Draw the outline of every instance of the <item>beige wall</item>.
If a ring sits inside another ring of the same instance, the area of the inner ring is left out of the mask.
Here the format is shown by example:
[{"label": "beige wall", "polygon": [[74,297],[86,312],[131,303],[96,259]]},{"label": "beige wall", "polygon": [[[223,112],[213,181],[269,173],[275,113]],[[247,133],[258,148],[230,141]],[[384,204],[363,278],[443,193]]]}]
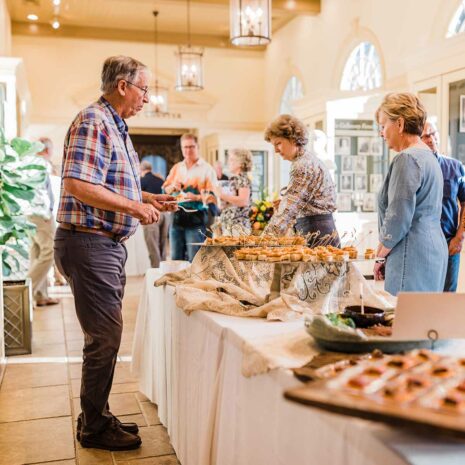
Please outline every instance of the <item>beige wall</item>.
[{"label": "beige wall", "polygon": [[[340,97],[339,85],[344,64],[353,48],[363,40],[369,40],[376,45],[381,58],[385,80],[384,89],[405,88],[411,86],[411,75],[421,66],[424,74],[435,74],[433,69],[428,69],[431,63],[431,52],[441,51],[443,55],[446,48],[452,49],[455,45],[453,40],[446,40],[445,35],[450,19],[461,1],[457,0],[352,0],[348,1],[332,0],[322,0],[322,12],[319,16],[298,18],[290,23],[275,35],[266,55],[266,112],[269,118],[276,114],[285,84],[291,75],[295,74],[302,79],[306,96],[310,99]],[[455,60],[447,66],[465,66],[463,50],[458,53],[451,50]],[[460,41],[465,42],[462,34]]]},{"label": "beige wall", "polygon": [[6,0],[0,0],[0,56],[9,56],[11,51],[11,25],[10,16],[8,10],[6,6]]},{"label": "beige wall", "polygon": [[[32,109],[30,120],[29,136],[34,137],[44,134],[52,138],[57,146],[61,146],[67,127],[77,112],[99,96],[99,79],[102,63],[107,56],[118,54],[130,55],[144,62],[152,69],[154,65],[154,46],[149,44],[72,39],[15,36],[13,42],[13,54],[24,59],[32,97]],[[135,127],[155,128],[166,127],[197,128],[201,136],[225,129],[262,129],[265,120],[263,83],[264,79],[264,53],[214,49],[206,49],[204,61],[205,91],[184,94],[174,91],[175,73],[175,46],[159,46],[159,66],[161,81],[170,88],[170,111],[182,114],[182,119],[157,119],[141,116],[131,119],[128,123]]]}]

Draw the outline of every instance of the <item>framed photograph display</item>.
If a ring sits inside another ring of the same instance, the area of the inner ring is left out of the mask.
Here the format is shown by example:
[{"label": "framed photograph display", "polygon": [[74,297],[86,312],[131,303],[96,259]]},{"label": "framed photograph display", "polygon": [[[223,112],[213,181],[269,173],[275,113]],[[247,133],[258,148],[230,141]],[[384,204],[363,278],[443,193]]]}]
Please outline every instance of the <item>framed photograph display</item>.
[{"label": "framed photograph display", "polygon": [[374,156],[382,156],[383,154],[383,139],[380,137],[373,137],[371,141],[371,147],[370,154]]},{"label": "framed photograph display", "polygon": [[353,175],[351,174],[341,174],[340,177],[339,188],[340,186],[340,192],[352,192],[353,190]]},{"label": "framed photograph display", "polygon": [[366,174],[367,170],[367,159],[366,155],[359,155],[355,157],[354,170],[352,170],[356,173],[361,173]]},{"label": "framed photograph display", "polygon": [[361,155],[369,155],[371,152],[372,137],[358,137],[358,154]]},{"label": "framed photograph display", "polygon": [[367,212],[371,212],[376,211],[376,194],[372,193],[365,193],[363,197],[363,203],[362,207],[363,211]]},{"label": "framed photograph display", "polygon": [[349,136],[345,137],[336,137],[335,142],[335,153],[339,155],[350,155],[351,153],[351,141]]},{"label": "framed photograph display", "polygon": [[341,212],[345,212],[353,210],[352,209],[352,194],[348,193],[339,193],[337,196],[337,210]]},{"label": "framed photograph display", "polygon": [[366,174],[354,174],[354,190],[358,192],[366,192],[367,190],[367,178]]},{"label": "framed photograph display", "polygon": [[369,189],[371,193],[377,193],[381,187],[383,182],[383,175],[381,174],[370,174],[370,189]]},{"label": "framed photograph display", "polygon": [[461,133],[465,133],[465,95],[460,95],[460,105],[459,124],[459,132]]},{"label": "framed photograph display", "polygon": [[353,173],[354,169],[354,160],[356,157],[349,155],[345,156],[341,156],[341,168],[342,173]]}]

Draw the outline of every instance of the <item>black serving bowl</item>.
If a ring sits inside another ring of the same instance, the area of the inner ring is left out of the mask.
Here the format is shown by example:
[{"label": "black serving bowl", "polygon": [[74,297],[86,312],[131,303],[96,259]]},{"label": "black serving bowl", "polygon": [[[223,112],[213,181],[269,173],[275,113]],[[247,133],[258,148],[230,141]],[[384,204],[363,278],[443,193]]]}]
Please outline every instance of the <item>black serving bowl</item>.
[{"label": "black serving bowl", "polygon": [[368,306],[364,306],[364,314],[361,313],[361,305],[352,305],[344,308],[342,315],[353,320],[356,327],[362,328],[366,328],[378,324],[384,324],[385,320],[385,313],[382,309],[374,307]]}]

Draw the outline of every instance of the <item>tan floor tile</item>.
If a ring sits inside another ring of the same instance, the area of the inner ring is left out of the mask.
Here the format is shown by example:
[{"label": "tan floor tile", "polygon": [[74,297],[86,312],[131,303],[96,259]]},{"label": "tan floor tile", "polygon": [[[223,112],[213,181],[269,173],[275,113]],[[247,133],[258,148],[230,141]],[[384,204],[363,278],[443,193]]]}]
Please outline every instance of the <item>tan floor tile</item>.
[{"label": "tan floor tile", "polygon": [[73,364],[69,364],[69,368],[70,376],[71,379],[79,379],[81,378],[82,370],[82,363],[71,363]]},{"label": "tan floor tile", "polygon": [[72,460],[57,461],[47,462],[25,464],[28,465],[76,465],[76,462],[73,458]]},{"label": "tan floor tile", "polygon": [[118,416],[118,418],[122,423],[131,422],[135,423],[140,427],[144,427],[148,426],[144,417],[142,414],[134,414],[130,415],[122,415]]},{"label": "tan floor tile", "polygon": [[69,399],[68,386],[52,386],[50,387],[41,387],[26,389],[4,391],[0,391],[0,423],[5,422],[36,419],[71,415]]},{"label": "tan floor tile", "polygon": [[5,375],[1,386],[1,390],[20,389],[44,386],[62,385],[68,383],[67,369],[66,365],[62,363],[53,363],[47,364],[43,363],[31,364],[15,364],[14,359],[10,359],[10,363],[7,365]]},{"label": "tan floor tile", "polygon": [[69,352],[69,350],[73,350],[80,351],[82,354],[82,351],[84,343],[83,339],[81,340],[68,340],[66,344]]},{"label": "tan floor tile", "polygon": [[137,382],[130,382],[126,383],[113,383],[111,391],[111,394],[126,393],[133,393],[137,394],[139,387],[139,383]]},{"label": "tan floor tile", "polygon": [[62,328],[58,330],[50,330],[38,331],[40,330],[33,331],[33,341],[41,343],[50,344],[55,344],[64,343],[65,341],[64,332]]},{"label": "tan floor tile", "polygon": [[82,340],[83,342],[84,338],[83,333],[81,329],[72,329],[68,330],[66,327],[65,332],[65,336],[67,341],[74,340]]},{"label": "tan floor tile", "polygon": [[180,465],[175,455],[166,455],[159,457],[150,457],[146,458],[127,461],[126,460],[117,462],[118,465]]},{"label": "tan floor tile", "polygon": [[34,320],[33,323],[33,332],[38,331],[63,330],[63,322],[61,318],[62,317],[56,318],[46,318],[38,320]]},{"label": "tan floor tile", "polygon": [[154,403],[150,402],[140,402],[141,409],[144,416],[149,426],[158,425],[161,423],[158,416],[157,406]]},{"label": "tan floor tile", "polygon": [[123,393],[121,394],[110,394],[109,399],[110,408],[112,413],[117,416],[124,415],[136,414],[141,413],[140,408],[134,393]]},{"label": "tan floor tile", "polygon": [[138,449],[130,451],[113,452],[113,455],[117,462],[139,458],[152,457],[173,454],[174,452],[170,444],[168,434],[163,426],[148,426],[150,427],[140,428],[139,433],[142,439],[142,446]]},{"label": "tan floor tile", "polygon": [[80,350],[68,350],[67,352],[67,356],[70,357],[77,357],[81,360],[80,361],[82,360],[82,356],[83,354],[82,349]]},{"label": "tan floor tile", "polygon": [[97,449],[83,448],[79,445],[76,450],[79,465],[113,465],[113,461],[112,459],[111,452],[103,450]]},{"label": "tan floor tile", "polygon": [[58,344],[48,344],[40,343],[32,340],[32,352],[31,354],[20,356],[23,358],[49,357],[66,357],[66,348],[64,343]]},{"label": "tan floor tile", "polygon": [[150,401],[150,399],[146,397],[143,393],[139,392],[136,393],[136,398],[141,402],[145,402]]},{"label": "tan floor tile", "polygon": [[136,382],[138,381],[137,377],[132,374],[130,370],[130,362],[118,362],[116,365],[114,379],[112,384],[127,383]]},{"label": "tan floor tile", "polygon": [[75,457],[73,437],[70,418],[64,417],[62,418],[51,418],[32,421],[8,423],[0,424],[0,465],[24,465],[22,464],[56,461],[71,459]]}]

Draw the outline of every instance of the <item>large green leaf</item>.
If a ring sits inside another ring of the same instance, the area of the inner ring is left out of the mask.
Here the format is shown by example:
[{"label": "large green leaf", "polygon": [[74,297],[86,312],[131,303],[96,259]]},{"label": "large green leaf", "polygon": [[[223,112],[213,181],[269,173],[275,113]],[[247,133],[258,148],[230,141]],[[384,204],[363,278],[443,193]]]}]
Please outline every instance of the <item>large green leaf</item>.
[{"label": "large green leaf", "polygon": [[24,258],[27,259],[29,258],[29,250],[25,247],[19,244],[6,244],[6,248],[7,247],[15,251]]},{"label": "large green leaf", "polygon": [[47,169],[47,167],[43,165],[31,163],[27,165],[18,167],[17,169],[18,171],[31,170],[46,171]]},{"label": "large green leaf", "polygon": [[11,194],[15,197],[28,201],[32,201],[36,194],[36,193],[32,187],[27,186],[27,190],[25,189],[21,189],[7,185],[4,185],[3,187],[5,191],[6,191]]},{"label": "large green leaf", "polygon": [[39,142],[30,142],[24,139],[20,138],[13,138],[10,144],[11,146],[20,157],[23,157],[29,155],[34,155],[39,152],[40,152],[44,149],[44,145]]},{"label": "large green leaf", "polygon": [[20,204],[16,201],[14,197],[5,190],[1,192],[0,197],[8,208],[12,215],[16,215],[20,214],[21,210],[21,208]]}]

